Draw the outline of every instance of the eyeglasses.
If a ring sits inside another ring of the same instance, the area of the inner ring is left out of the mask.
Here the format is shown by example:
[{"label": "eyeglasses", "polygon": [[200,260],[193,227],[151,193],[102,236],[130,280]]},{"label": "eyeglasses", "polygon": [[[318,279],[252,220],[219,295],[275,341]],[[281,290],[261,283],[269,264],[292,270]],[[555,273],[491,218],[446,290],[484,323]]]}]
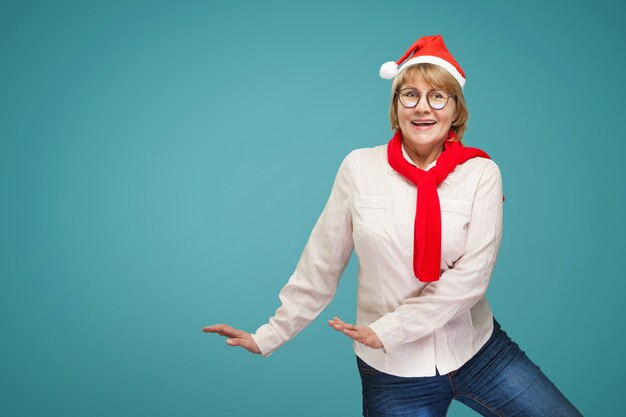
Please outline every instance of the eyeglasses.
[{"label": "eyeglasses", "polygon": [[[454,95],[444,91],[434,89],[428,91],[426,94],[426,99],[429,106],[434,110],[442,110],[447,104],[450,97],[454,97]],[[422,96],[422,92],[413,88],[406,88],[396,91],[396,95],[404,108],[415,108],[419,102]]]}]

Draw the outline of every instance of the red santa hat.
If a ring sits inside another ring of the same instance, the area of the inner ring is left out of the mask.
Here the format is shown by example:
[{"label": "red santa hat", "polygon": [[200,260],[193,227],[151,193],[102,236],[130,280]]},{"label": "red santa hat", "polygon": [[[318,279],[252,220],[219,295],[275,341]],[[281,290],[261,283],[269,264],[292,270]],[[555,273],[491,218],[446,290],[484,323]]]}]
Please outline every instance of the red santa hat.
[{"label": "red santa hat", "polygon": [[458,82],[462,89],[465,83],[465,75],[462,69],[445,46],[443,39],[441,35],[435,35],[431,36],[425,36],[417,40],[405,53],[398,61],[393,61],[387,62],[381,66],[379,73],[382,78],[387,79],[392,79],[405,69],[410,66],[422,63],[428,63],[440,66],[449,72]]}]

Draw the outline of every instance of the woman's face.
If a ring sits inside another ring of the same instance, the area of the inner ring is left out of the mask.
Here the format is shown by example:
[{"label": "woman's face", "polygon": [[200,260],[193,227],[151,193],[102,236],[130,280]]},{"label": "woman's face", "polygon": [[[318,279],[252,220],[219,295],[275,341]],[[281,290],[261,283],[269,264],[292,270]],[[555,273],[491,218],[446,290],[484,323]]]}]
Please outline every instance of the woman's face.
[{"label": "woman's face", "polygon": [[436,149],[443,148],[443,144],[447,137],[453,121],[456,116],[456,100],[452,97],[450,97],[445,107],[439,110],[435,110],[430,107],[425,97],[426,93],[435,88],[426,83],[422,76],[418,74],[413,78],[408,80],[399,89],[412,88],[420,91],[421,97],[418,104],[413,108],[405,108],[398,100],[397,105],[398,122],[406,145],[420,153],[424,152],[429,153]]}]

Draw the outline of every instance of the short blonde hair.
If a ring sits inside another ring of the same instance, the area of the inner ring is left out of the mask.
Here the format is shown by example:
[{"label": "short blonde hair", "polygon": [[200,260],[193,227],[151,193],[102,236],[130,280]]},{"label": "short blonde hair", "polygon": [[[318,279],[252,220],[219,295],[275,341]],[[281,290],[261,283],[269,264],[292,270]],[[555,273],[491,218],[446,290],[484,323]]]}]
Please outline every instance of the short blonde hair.
[{"label": "short blonde hair", "polygon": [[417,76],[422,76],[426,83],[430,84],[434,88],[443,90],[452,94],[456,102],[457,113],[451,125],[455,130],[457,134],[456,141],[461,142],[465,130],[466,132],[469,115],[462,89],[457,81],[448,71],[437,65],[426,63],[420,63],[407,68],[395,77],[392,84],[392,91],[390,109],[390,118],[391,128],[394,132],[399,129],[398,115],[397,111],[398,101],[396,98],[396,92],[404,86],[408,80],[410,80]]}]

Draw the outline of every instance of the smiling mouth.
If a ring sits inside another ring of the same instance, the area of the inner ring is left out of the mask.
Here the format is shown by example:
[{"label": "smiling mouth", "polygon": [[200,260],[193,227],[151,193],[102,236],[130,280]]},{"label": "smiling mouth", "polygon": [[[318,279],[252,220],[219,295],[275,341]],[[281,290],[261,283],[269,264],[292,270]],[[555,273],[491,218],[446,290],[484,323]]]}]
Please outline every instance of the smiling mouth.
[{"label": "smiling mouth", "polygon": [[437,123],[434,121],[411,121],[412,124],[416,126],[431,126]]}]

